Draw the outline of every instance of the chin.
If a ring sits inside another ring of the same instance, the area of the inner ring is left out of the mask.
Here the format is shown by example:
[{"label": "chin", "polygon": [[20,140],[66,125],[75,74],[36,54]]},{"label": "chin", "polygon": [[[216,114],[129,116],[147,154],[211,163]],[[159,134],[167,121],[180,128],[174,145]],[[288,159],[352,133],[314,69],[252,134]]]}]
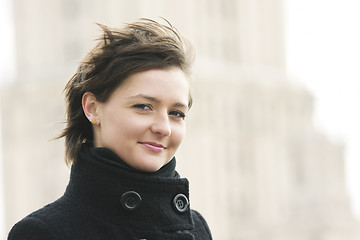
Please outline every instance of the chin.
[{"label": "chin", "polygon": [[159,162],[158,164],[151,162],[153,163],[147,163],[141,162],[143,163],[140,163],[135,166],[132,166],[136,169],[140,171],[147,172],[155,172],[157,171],[167,163],[160,164]]},{"label": "chin", "polygon": [[163,165],[159,166],[161,165],[152,165],[148,166],[144,166],[141,170],[141,171],[148,172],[155,172],[159,170]]}]

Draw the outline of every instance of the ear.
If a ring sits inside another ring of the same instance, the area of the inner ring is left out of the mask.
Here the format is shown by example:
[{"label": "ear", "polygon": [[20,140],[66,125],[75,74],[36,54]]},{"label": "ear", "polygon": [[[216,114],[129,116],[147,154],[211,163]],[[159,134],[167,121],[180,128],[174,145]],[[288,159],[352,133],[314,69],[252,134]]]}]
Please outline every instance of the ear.
[{"label": "ear", "polygon": [[82,107],[85,114],[89,121],[94,124],[99,124],[100,122],[100,117],[99,112],[100,104],[101,103],[97,102],[96,98],[93,93],[89,92],[87,92],[83,94],[82,101]]}]

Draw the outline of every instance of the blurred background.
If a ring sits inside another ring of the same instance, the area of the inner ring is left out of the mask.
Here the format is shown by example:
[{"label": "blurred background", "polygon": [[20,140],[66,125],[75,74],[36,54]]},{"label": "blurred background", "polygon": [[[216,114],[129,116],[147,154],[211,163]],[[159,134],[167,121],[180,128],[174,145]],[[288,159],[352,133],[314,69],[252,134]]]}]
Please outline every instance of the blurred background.
[{"label": "blurred background", "polygon": [[87,52],[101,33],[95,22],[114,27],[121,27],[123,23],[145,17],[161,21],[160,15],[167,19],[196,46],[197,56],[193,71],[193,85],[194,105],[189,117],[187,137],[178,155],[178,172],[190,180],[191,205],[205,216],[216,240],[360,240],[360,191],[358,186],[360,165],[360,130],[359,85],[360,43],[360,3],[355,0],[171,0],[106,0],[0,0],[0,162],[0,238],[4,240],[12,225],[28,214],[61,196],[68,182],[69,171],[64,162],[64,149],[62,140],[51,141],[64,127],[64,103],[62,90]]}]

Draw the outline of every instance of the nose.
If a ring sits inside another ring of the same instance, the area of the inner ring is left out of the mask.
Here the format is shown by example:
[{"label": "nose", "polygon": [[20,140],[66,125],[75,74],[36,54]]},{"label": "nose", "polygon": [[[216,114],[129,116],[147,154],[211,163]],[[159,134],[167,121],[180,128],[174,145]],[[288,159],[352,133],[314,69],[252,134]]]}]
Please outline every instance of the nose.
[{"label": "nose", "polygon": [[166,136],[170,136],[171,134],[171,129],[168,114],[166,113],[157,114],[151,127],[151,131],[159,135]]}]

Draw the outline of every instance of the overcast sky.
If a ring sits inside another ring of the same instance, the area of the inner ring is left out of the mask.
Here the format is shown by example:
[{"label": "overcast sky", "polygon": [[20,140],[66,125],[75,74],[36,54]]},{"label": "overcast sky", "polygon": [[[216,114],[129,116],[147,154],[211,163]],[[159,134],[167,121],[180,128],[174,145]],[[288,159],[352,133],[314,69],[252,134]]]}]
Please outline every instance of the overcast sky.
[{"label": "overcast sky", "polygon": [[333,141],[343,141],[346,145],[345,158],[346,162],[347,184],[358,218],[360,219],[360,125],[360,48],[360,1],[356,0],[287,0],[285,9],[286,15],[286,29],[288,73],[303,82],[313,93],[315,97],[315,121],[317,127],[327,133]]}]

